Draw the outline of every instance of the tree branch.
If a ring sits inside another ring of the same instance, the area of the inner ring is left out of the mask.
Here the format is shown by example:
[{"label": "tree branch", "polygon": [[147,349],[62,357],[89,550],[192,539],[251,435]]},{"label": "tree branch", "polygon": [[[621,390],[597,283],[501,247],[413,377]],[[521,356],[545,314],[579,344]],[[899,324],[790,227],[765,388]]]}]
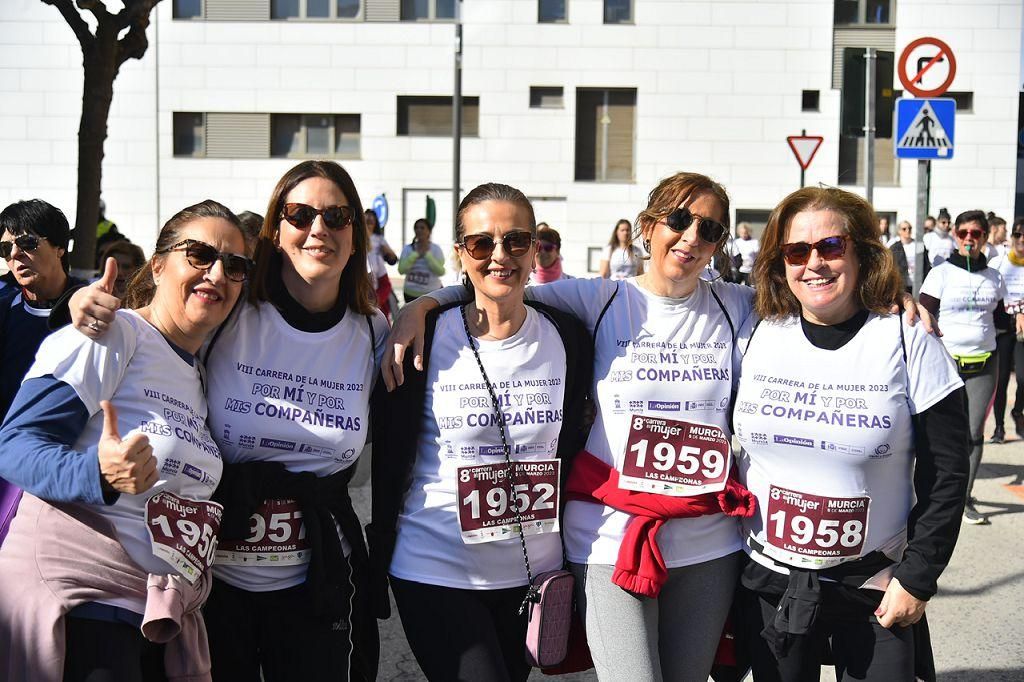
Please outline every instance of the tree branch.
[{"label": "tree branch", "polygon": [[90,11],[100,23],[111,20],[112,16],[107,9],[102,0],[76,0],[76,5],[81,9]]},{"label": "tree branch", "polygon": [[116,17],[118,24],[120,28],[130,27],[128,33],[118,41],[118,62],[119,66],[129,59],[141,59],[148,48],[148,39],[146,35],[146,30],[150,23],[150,16],[153,9],[161,0],[125,0],[125,7]]},{"label": "tree branch", "polygon": [[56,7],[75,34],[83,48],[88,47],[93,42],[94,38],[89,29],[88,25],[81,16],[76,8],[72,4],[71,0],[42,0],[43,3]]}]

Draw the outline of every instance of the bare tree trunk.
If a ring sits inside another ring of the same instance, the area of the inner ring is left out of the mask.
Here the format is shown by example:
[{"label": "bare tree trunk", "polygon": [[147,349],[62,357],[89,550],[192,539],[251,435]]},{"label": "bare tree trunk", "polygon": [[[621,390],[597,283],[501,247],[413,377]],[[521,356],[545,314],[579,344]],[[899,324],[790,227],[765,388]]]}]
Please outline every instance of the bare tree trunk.
[{"label": "bare tree trunk", "polygon": [[101,35],[105,28],[102,23],[98,29],[97,39],[88,50],[83,50],[84,83],[82,99],[82,110],[78,138],[78,178],[76,222],[74,247],[71,256],[71,265],[77,273],[92,272],[95,268],[96,228],[98,221],[104,151],[104,145],[108,134],[107,121],[113,97],[113,85],[119,69],[116,37],[108,39]]}]

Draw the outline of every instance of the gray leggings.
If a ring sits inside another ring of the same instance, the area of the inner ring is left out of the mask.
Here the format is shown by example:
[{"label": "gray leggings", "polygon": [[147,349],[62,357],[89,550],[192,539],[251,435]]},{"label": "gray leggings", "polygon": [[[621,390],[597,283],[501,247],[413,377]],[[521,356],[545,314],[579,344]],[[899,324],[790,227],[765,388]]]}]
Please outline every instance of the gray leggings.
[{"label": "gray leggings", "polygon": [[738,552],[714,560],[694,565],[670,569],[667,582],[656,599],[639,597],[611,583],[614,566],[569,564],[577,582],[577,600],[584,619],[588,640],[598,677],[602,682],[637,681],[706,682],[732,601],[743,553]]},{"label": "gray leggings", "polygon": [[981,373],[961,376],[965,383],[969,419],[970,455],[970,468],[968,488],[968,498],[970,498],[982,455],[984,439],[984,428],[985,418],[995,390],[997,367],[997,359],[994,353]]}]

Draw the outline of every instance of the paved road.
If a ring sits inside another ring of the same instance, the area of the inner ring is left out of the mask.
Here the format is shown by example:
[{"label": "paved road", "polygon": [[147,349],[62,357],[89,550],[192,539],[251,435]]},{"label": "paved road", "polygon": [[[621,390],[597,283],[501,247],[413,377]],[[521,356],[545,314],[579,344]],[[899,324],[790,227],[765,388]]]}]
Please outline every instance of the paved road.
[{"label": "paved road", "polygon": [[[1011,434],[1011,440],[1001,445],[986,445],[975,491],[981,511],[991,514],[991,526],[964,526],[953,559],[940,581],[940,592],[928,607],[935,655],[940,682],[1024,682],[1024,549],[1024,441]],[[382,653],[379,680],[423,680],[405,641],[397,615],[381,624]],[[354,489],[354,501],[361,518],[369,519],[369,486],[364,484]],[[569,681],[595,680],[593,673],[556,678]],[[830,670],[823,670],[822,680],[835,680]],[[531,680],[552,679],[535,672]],[[991,418],[985,435],[992,433]]]}]

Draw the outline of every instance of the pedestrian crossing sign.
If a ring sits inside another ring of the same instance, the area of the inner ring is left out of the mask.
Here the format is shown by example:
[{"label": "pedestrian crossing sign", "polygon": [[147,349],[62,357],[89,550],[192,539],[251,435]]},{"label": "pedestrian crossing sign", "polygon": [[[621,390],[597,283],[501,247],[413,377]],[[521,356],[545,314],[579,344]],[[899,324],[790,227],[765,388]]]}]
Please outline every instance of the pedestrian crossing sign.
[{"label": "pedestrian crossing sign", "polygon": [[900,98],[896,104],[896,126],[895,153],[897,158],[910,159],[949,159],[953,157],[954,144],[956,103],[954,99],[948,98],[925,99],[921,98]]}]

